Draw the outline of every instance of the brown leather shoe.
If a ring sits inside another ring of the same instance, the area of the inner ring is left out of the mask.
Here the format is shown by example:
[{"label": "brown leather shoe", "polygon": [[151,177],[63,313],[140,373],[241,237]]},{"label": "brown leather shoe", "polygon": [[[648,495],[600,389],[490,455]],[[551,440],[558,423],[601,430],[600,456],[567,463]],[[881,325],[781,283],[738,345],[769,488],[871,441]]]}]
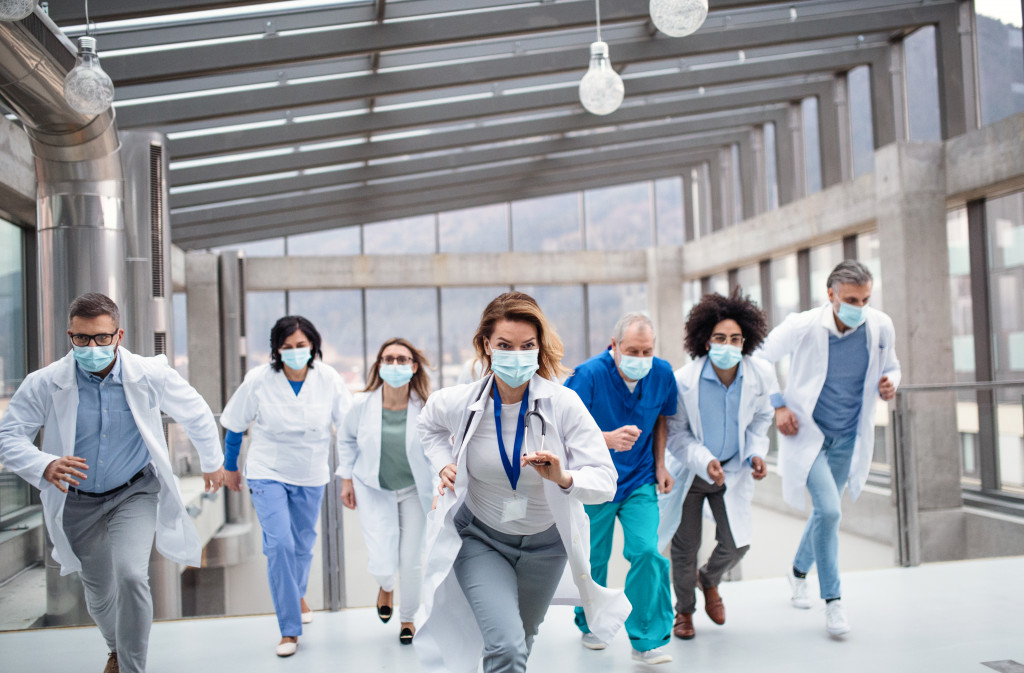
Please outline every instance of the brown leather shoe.
[{"label": "brown leather shoe", "polygon": [[692,621],[692,614],[676,613],[672,633],[677,637],[684,640],[688,640],[693,638],[695,634]]},{"label": "brown leather shoe", "polygon": [[725,610],[723,601],[720,597],[716,587],[703,587],[699,585],[704,595],[705,603],[705,610],[710,619],[717,624],[722,626],[725,622]]},{"label": "brown leather shoe", "polygon": [[112,652],[108,654],[108,659],[104,669],[102,673],[119,673],[119,665],[118,665],[116,652]]}]

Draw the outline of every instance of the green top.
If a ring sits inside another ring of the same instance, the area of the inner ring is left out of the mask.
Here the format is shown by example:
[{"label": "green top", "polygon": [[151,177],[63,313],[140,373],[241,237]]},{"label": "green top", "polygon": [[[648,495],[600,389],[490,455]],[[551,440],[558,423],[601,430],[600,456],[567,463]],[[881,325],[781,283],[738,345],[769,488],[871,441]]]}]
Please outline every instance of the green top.
[{"label": "green top", "polygon": [[414,478],[406,452],[406,439],[407,409],[397,410],[382,409],[381,438],[381,449],[379,479],[382,488],[393,491],[397,491],[415,484]]}]

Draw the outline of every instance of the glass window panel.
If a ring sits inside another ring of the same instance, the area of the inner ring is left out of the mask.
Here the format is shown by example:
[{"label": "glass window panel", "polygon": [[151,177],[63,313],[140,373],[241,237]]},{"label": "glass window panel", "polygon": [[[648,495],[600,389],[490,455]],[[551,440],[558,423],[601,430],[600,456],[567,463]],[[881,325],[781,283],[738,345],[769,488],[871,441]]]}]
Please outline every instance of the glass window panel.
[{"label": "glass window panel", "polygon": [[587,248],[593,250],[624,250],[641,249],[651,246],[651,198],[649,181],[589,190],[584,193],[584,208],[586,215],[586,236]]},{"label": "glass window panel", "polygon": [[486,206],[440,213],[438,218],[440,253],[506,252],[509,248],[508,212],[507,204],[500,203]]},{"label": "glass window panel", "polygon": [[947,213],[947,236],[949,256],[950,291],[952,316],[954,364],[957,381],[973,381],[975,377],[974,333],[972,312],[973,308],[971,288],[967,213],[965,208],[959,208]]},{"label": "glass window panel", "polygon": [[562,363],[567,367],[572,368],[586,360],[592,353],[586,353],[586,337],[584,333],[583,300],[583,285],[551,285],[521,286],[517,285],[514,289],[528,294],[533,297],[558,333],[563,343],[565,352]]},{"label": "glass window panel", "polygon": [[320,333],[322,341],[323,360],[341,374],[350,390],[362,390],[365,386],[363,330],[362,325],[362,293],[359,289],[335,290],[291,291],[289,295],[289,310],[294,315],[301,315],[310,320]]},{"label": "glass window panel", "polygon": [[683,289],[682,293],[683,297],[683,312],[684,320],[688,317],[691,310],[700,300],[702,296],[701,281],[698,279],[683,282]]},{"label": "glass window panel", "polygon": [[250,369],[271,362],[270,332],[277,320],[285,315],[285,292],[274,291],[272,292],[248,292],[246,296],[246,331],[247,367]]},{"label": "glass window panel", "polygon": [[[24,234],[22,229],[0,219],[0,320],[4,326],[3,336],[0,340],[0,419],[4,414],[11,398],[27,373],[25,294],[25,278],[23,240]],[[0,464],[0,520],[30,504],[30,486],[19,477],[7,471]]]},{"label": "glass window panel", "polygon": [[879,310],[884,310],[883,291],[879,243],[879,238],[877,232],[858,234],[856,243],[857,249],[857,260],[864,264],[871,272],[873,278],[870,305]]},{"label": "glass window panel", "polygon": [[938,71],[936,61],[935,32],[933,26],[926,26],[908,35],[904,41],[906,90],[910,140],[921,141],[941,141],[941,132],[939,110]]},{"label": "glass window panel", "polygon": [[360,255],[360,226],[350,226],[324,231],[287,237],[287,250],[289,256],[346,255]]},{"label": "glass window panel", "polygon": [[436,252],[436,241],[435,214],[375,223],[363,226],[364,254],[431,254]]},{"label": "glass window panel", "polygon": [[806,185],[808,194],[821,191],[822,187],[820,143],[819,139],[818,100],[814,97],[809,97],[801,100],[801,108],[805,165]]},{"label": "glass window panel", "polygon": [[597,354],[609,346],[615,323],[626,312],[648,311],[646,283],[631,283],[629,284],[594,284],[588,285],[587,297],[589,326],[588,351],[590,355]]},{"label": "glass window panel", "polygon": [[997,380],[1020,379],[1024,369],[1024,284],[1024,191],[989,200],[986,204],[986,224],[989,240],[989,266],[992,315],[991,322],[993,336],[994,360]]},{"label": "glass window panel", "polygon": [[511,202],[511,214],[514,250],[527,252],[578,250],[582,249],[579,196],[577,192]]},{"label": "glass window panel", "polygon": [[433,388],[439,387],[437,364],[440,360],[439,353],[439,331],[437,293],[436,288],[404,288],[400,289],[366,289],[366,344],[367,362],[373,359],[382,343],[393,336],[407,339],[423,352],[431,362],[431,383]]},{"label": "glass window panel", "polygon": [[853,171],[855,177],[874,171],[874,148],[870,83],[870,68],[866,66],[859,66],[848,72],[848,106],[852,141]]},{"label": "glass window panel", "polygon": [[710,278],[709,286],[710,292],[719,294],[725,296],[729,296],[731,288],[729,286],[728,275],[725,271],[721,273],[712,275]]},{"label": "glass window panel", "polygon": [[976,0],[977,51],[982,124],[985,125],[1024,111],[1024,56],[1022,56],[1021,3],[1008,0]]},{"label": "glass window panel", "polygon": [[284,238],[275,238],[233,245],[211,248],[211,252],[217,253],[238,250],[246,257],[269,256],[273,257],[284,255]]},{"label": "glass window panel", "polygon": [[677,177],[655,180],[655,197],[657,236],[657,244],[665,246],[672,245],[682,245],[684,241],[683,196],[682,190],[683,186],[682,179]]},{"label": "glass window panel", "polygon": [[782,322],[789,313],[798,312],[800,307],[797,258],[796,253],[772,259],[771,270],[773,293],[773,308],[772,312],[776,325]]},{"label": "glass window panel", "polygon": [[843,249],[841,240],[833,243],[818,246],[810,250],[810,293],[812,306],[824,303],[827,299],[827,279],[831,272],[843,259]]},{"label": "glass window panel", "polygon": [[760,274],[760,264],[756,264],[739,268],[737,275],[737,280],[743,294],[748,295],[752,301],[756,302],[760,306],[762,302],[762,298]]},{"label": "glass window panel", "polygon": [[188,381],[189,376],[188,369],[188,334],[187,311],[187,297],[185,292],[173,293],[172,301],[173,319],[173,340],[174,356],[173,365],[180,375]]},{"label": "glass window panel", "polygon": [[441,288],[441,300],[442,358],[440,364],[441,386],[448,386],[456,384],[465,370],[467,376],[474,378],[473,371],[467,363],[475,359],[476,354],[472,341],[484,309],[491,300],[510,289],[502,286],[485,286],[483,287],[449,287]]}]

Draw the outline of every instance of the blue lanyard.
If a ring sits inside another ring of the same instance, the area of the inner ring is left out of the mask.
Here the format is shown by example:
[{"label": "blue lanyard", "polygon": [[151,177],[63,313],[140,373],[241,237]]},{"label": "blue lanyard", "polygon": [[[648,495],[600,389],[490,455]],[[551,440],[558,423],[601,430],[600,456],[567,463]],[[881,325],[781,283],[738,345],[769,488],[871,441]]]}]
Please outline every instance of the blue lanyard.
[{"label": "blue lanyard", "polygon": [[501,414],[502,402],[496,383],[492,388],[492,395],[496,430],[500,457],[505,471],[513,490],[516,489],[520,473],[520,462],[519,458],[525,434],[525,418],[528,407],[528,388],[524,391],[524,395],[520,405],[514,443],[514,450],[515,460],[511,461],[506,454],[501,425]]}]

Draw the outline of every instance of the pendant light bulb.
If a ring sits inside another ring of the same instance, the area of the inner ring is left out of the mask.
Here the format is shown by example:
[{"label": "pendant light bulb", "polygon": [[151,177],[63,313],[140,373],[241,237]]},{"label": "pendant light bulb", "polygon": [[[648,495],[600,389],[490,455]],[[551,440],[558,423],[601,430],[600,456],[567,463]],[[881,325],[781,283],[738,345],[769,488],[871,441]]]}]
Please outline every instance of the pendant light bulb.
[{"label": "pendant light bulb", "polygon": [[78,64],[68,73],[64,83],[64,96],[69,105],[78,112],[88,115],[98,115],[109,108],[114,98],[114,88],[110,77],[102,70],[96,51],[96,39],[90,36],[81,36],[79,40]]},{"label": "pendant light bulb", "polygon": [[586,110],[596,115],[607,115],[618,109],[624,99],[624,86],[621,77],[611,66],[609,58],[608,44],[602,41],[598,41],[591,44],[591,56],[588,70],[582,79],[579,86],[579,95],[581,103]]},{"label": "pendant light bulb", "polygon": [[36,0],[0,0],[0,21],[18,21],[23,19],[32,14],[36,4]]},{"label": "pendant light bulb", "polygon": [[708,0],[650,0],[650,15],[653,23],[661,32],[673,37],[683,37],[692,34],[702,26],[706,19],[708,12]]}]

